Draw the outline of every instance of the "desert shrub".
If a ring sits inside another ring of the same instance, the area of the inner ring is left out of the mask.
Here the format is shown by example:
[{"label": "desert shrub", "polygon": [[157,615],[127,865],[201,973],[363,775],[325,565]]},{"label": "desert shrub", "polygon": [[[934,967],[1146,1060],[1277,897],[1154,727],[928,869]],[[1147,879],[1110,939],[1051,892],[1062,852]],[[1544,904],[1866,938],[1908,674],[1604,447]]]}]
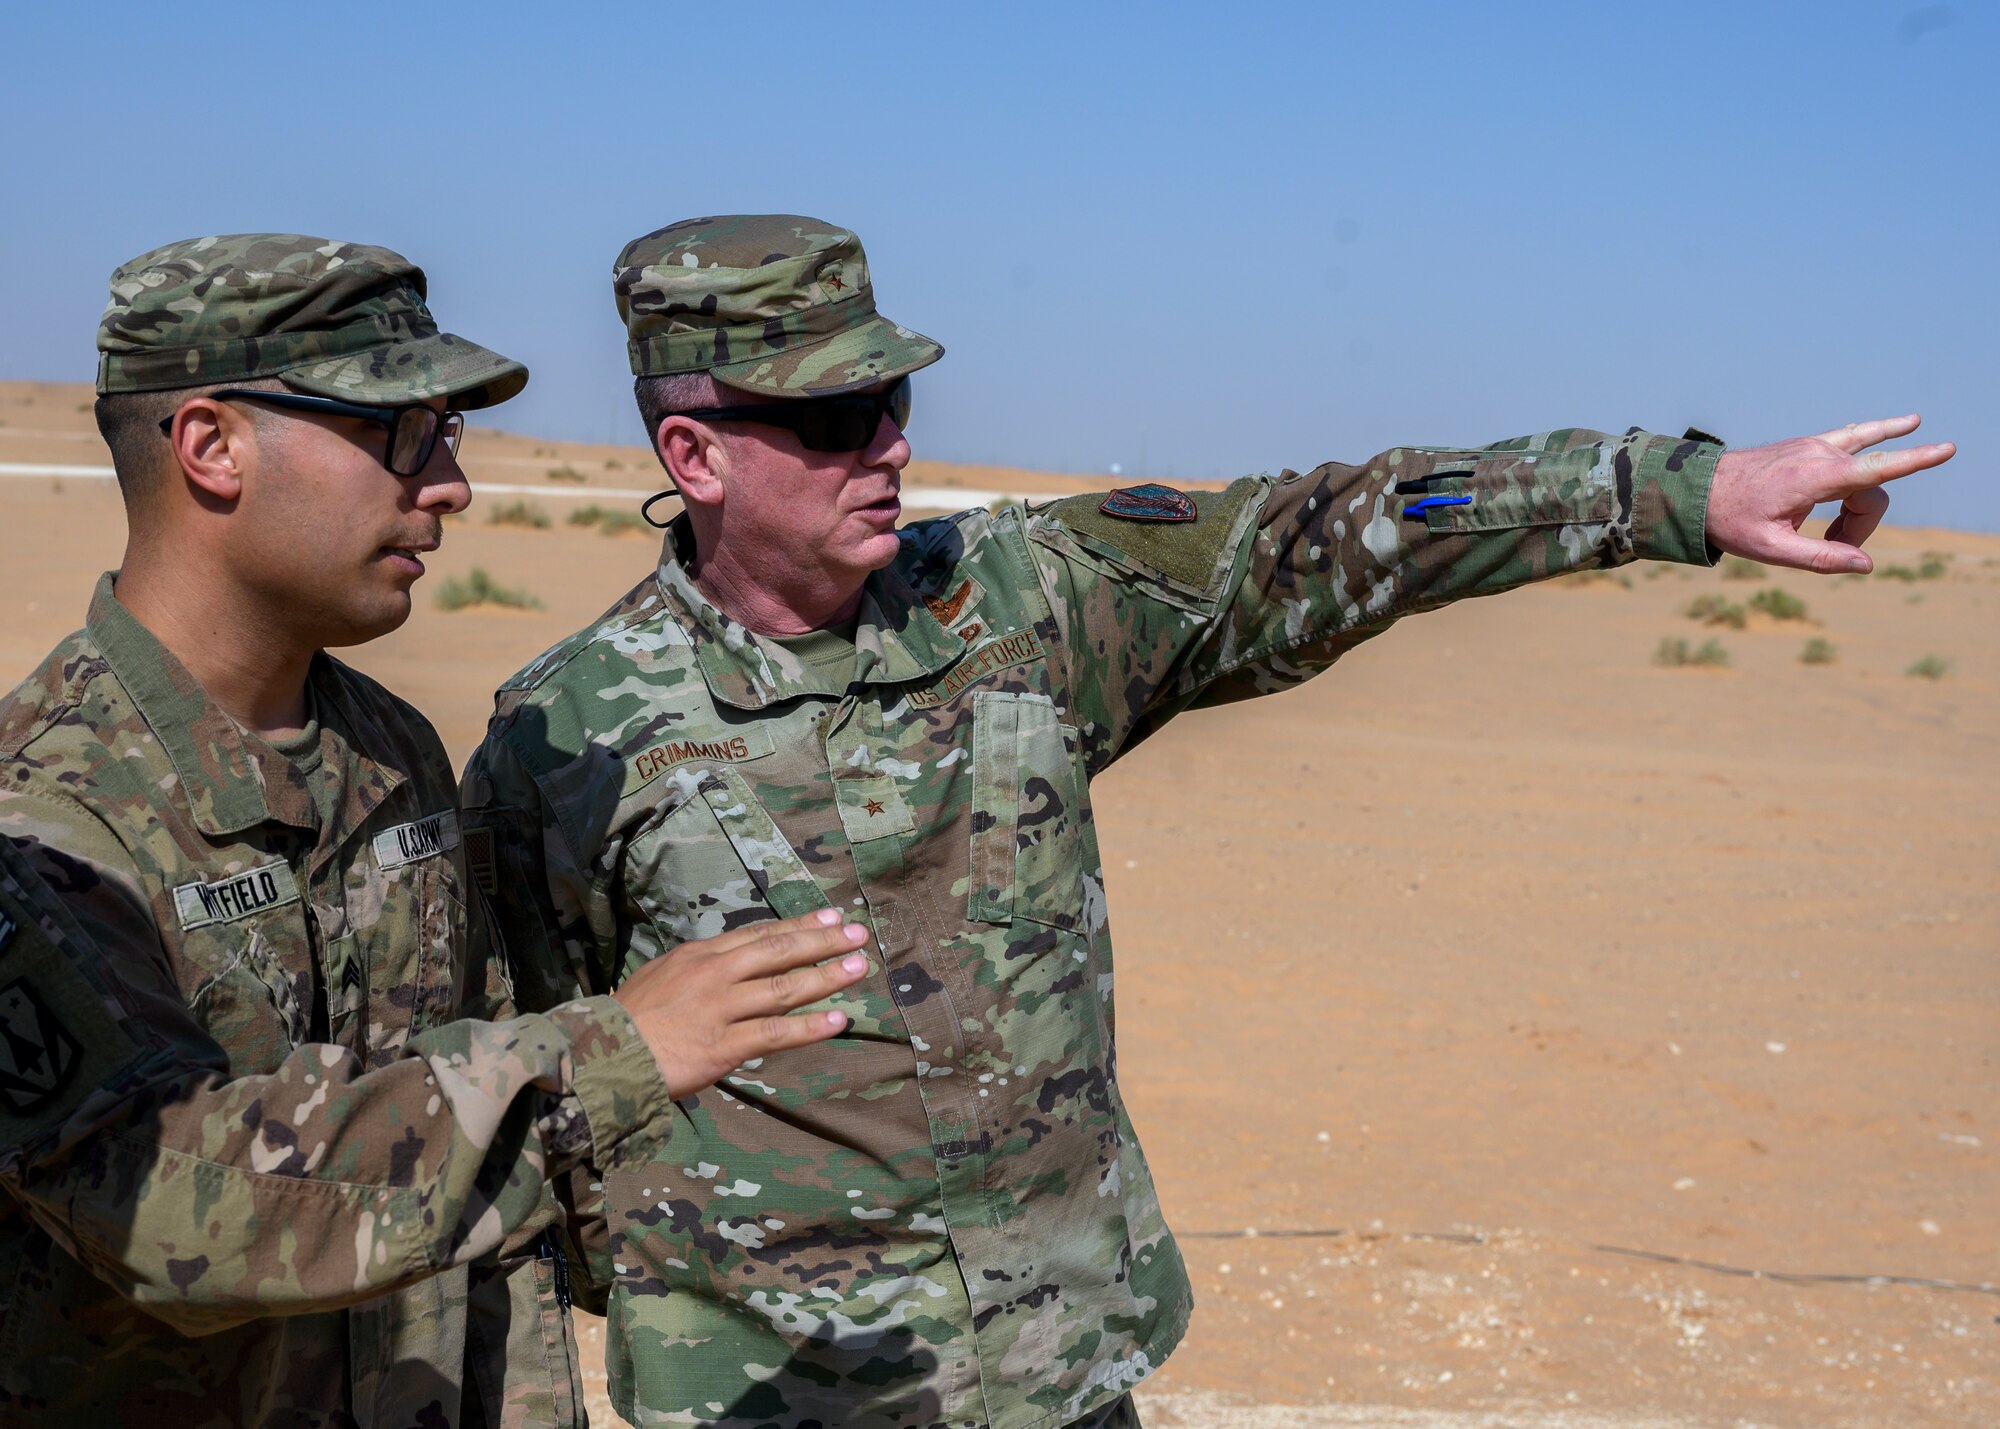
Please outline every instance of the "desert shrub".
[{"label": "desert shrub", "polygon": [[547,480],[565,483],[583,483],[587,479],[584,474],[569,465],[565,465],[548,469],[546,473]]},{"label": "desert shrub", "polygon": [[1906,676],[1926,679],[1935,681],[1945,678],[1953,669],[1953,662],[1931,652],[1909,666],[1905,672]]},{"label": "desert shrub", "polygon": [[617,459],[614,458],[605,460],[604,466],[607,471],[623,470],[623,463]]},{"label": "desert shrub", "polygon": [[1747,618],[1744,606],[1731,601],[1716,592],[1699,596],[1684,611],[1686,617],[1710,625],[1717,625],[1737,629],[1744,628]]},{"label": "desert shrub", "polygon": [[503,586],[494,581],[484,567],[474,567],[465,578],[448,577],[441,585],[435,598],[436,606],[447,611],[455,611],[476,605],[487,604],[514,609],[541,609],[543,603],[524,588]]},{"label": "desert shrub", "polygon": [[1722,578],[1726,580],[1762,580],[1767,574],[1766,567],[1761,563],[1736,555],[1727,555],[1721,561],[1719,569]]},{"label": "desert shrub", "polygon": [[568,524],[581,527],[596,526],[603,535],[615,536],[633,531],[643,531],[652,529],[639,513],[615,508],[609,508],[593,503],[572,512],[567,519]]},{"label": "desert shrub", "polygon": [[613,509],[604,511],[598,523],[600,533],[607,536],[614,536],[630,532],[643,533],[652,529],[647,521],[637,512]]},{"label": "desert shrub", "polygon": [[1916,567],[1900,564],[1894,564],[1877,568],[1875,575],[1908,583],[1940,579],[1948,573],[1947,560],[1936,553],[1927,553]]},{"label": "desert shrub", "polygon": [[489,514],[487,524],[533,529],[548,529],[551,525],[551,519],[543,510],[524,501],[517,500],[494,508]]},{"label": "desert shrub", "polygon": [[1823,637],[1814,637],[1807,641],[1799,657],[1801,663],[1809,665],[1823,665],[1835,663],[1837,659],[1837,653],[1834,646]]},{"label": "desert shrub", "polygon": [[1682,638],[1667,637],[1662,639],[1653,656],[1653,663],[1666,667],[1727,667],[1730,663],[1729,652],[1713,637],[1697,648],[1690,648],[1689,642]]},{"label": "desert shrub", "polygon": [[1589,568],[1570,572],[1559,578],[1562,583],[1573,586],[1604,584],[1614,584],[1625,589],[1632,589],[1632,580],[1622,572],[1595,568]]},{"label": "desert shrub", "polygon": [[1749,601],[1750,608],[1764,613],[1779,621],[1802,621],[1807,619],[1807,604],[1781,587],[1772,586],[1756,593]]}]

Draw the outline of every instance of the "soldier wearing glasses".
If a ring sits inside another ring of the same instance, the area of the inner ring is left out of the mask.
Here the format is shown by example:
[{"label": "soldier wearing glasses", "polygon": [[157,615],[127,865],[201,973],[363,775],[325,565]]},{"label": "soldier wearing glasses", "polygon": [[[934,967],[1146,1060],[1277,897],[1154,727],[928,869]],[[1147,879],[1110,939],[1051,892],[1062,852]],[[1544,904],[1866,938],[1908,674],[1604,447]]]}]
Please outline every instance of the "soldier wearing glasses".
[{"label": "soldier wearing glasses", "polygon": [[101,326],[98,419],[116,466],[130,526],[124,565],[100,581],[86,620],[0,708],[0,1425],[559,1426],[582,1418],[563,1272],[542,1229],[556,1211],[547,1180],[660,1123],[680,1095],[751,1056],[831,1034],[829,1016],[774,1017],[858,978],[852,957],[803,973],[862,941],[836,918],[709,946],[679,988],[657,978],[504,1022],[511,1010],[456,810],[456,782],[435,732],[416,710],[325,653],[399,627],[445,516],[470,500],[455,454],[463,409],[506,401],[527,381],[522,365],[436,329],[420,271],[389,250],[281,234],[195,239],[152,251],[118,269]]},{"label": "soldier wearing glasses", "polygon": [[[1119,1094],[1113,1046],[1113,968],[1089,780],[1165,721],[1184,711],[1293,687],[1407,614],[1573,570],[1648,558],[1706,564],[1724,550],[1825,571],[1867,568],[1856,546],[1882,514],[1881,481],[1946,460],[1948,445],[1857,458],[1860,448],[1915,427],[1914,417],[1736,453],[1705,437],[1561,430],[1465,450],[1417,446],[1194,494],[1156,485],[898,525],[910,375],[941,356],[939,345],[878,315],[865,259],[853,234],[804,217],[743,216],[685,221],[635,240],[617,260],[615,288],[648,435],[684,503],[657,568],[595,623],[509,681],[463,786],[468,823],[491,832],[498,902],[527,1006],[607,988],[714,931],[831,906],[870,925],[884,966],[835,1000],[853,1027],[825,1045],[769,1058],[676,1105],[664,1144],[621,1148],[600,1179],[609,1240],[583,1247],[595,1280],[609,1281],[612,1397],[639,1424],[1052,1427],[1134,1423],[1129,1390],[1162,1363],[1187,1325],[1191,1290]],[[1226,335],[1240,314],[1211,313],[1192,329],[1223,353],[1255,349]],[[1817,500],[1845,501],[1826,542],[1795,529]]]}]

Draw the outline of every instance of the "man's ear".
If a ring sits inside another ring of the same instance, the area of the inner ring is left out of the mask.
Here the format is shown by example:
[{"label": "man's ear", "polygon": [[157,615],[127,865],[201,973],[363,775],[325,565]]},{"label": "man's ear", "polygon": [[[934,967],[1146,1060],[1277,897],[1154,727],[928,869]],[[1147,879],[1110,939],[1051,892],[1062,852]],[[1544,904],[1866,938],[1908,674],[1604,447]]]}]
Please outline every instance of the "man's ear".
[{"label": "man's ear", "polygon": [[720,506],[723,497],[729,456],[710,427],[686,416],[670,415],[661,420],[655,434],[655,449],[664,469],[678,490],[685,504],[697,506]]},{"label": "man's ear", "polygon": [[244,474],[254,459],[256,432],[254,421],[226,403],[209,397],[194,397],[183,403],[175,414],[170,436],[172,451],[184,479],[210,501],[234,503],[241,495]]}]

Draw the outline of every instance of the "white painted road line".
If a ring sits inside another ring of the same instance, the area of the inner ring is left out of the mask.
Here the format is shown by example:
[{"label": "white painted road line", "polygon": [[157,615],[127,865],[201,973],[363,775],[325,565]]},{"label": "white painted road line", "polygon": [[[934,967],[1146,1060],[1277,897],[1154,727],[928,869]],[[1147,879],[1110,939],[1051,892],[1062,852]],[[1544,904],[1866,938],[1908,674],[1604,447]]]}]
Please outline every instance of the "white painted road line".
[{"label": "white painted road line", "polygon": [[86,479],[112,479],[116,476],[112,467],[104,466],[0,463],[0,476],[23,477],[46,476],[70,477]]},{"label": "white painted road line", "polygon": [[[930,488],[905,486],[900,493],[904,505],[915,509],[953,511],[1005,501],[1019,500],[1036,503],[1057,500],[1076,492],[1011,492],[994,489],[968,488]],[[656,489],[547,485],[496,484],[474,481],[470,484],[474,494],[568,498],[618,498],[641,501],[656,494]],[[110,466],[0,463],[0,477],[53,477],[110,481],[116,475]]]}]

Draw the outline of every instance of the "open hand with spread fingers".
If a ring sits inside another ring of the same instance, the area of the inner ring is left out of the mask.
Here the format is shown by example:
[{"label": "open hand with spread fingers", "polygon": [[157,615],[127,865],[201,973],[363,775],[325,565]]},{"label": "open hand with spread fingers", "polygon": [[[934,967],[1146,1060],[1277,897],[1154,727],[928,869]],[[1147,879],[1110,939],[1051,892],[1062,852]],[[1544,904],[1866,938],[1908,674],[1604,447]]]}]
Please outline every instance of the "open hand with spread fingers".
[{"label": "open hand with spread fingers", "polygon": [[838,910],[826,909],[783,921],[765,921],[709,939],[686,943],[640,967],[619,986],[614,996],[630,1012],[658,1062],[671,1097],[679,1099],[704,1090],[746,1062],[780,1051],[823,1041],[847,1027],[847,1017],[838,1011],[793,1012],[854,983],[866,973],[869,960],[857,950],[867,941],[864,927],[842,923]]},{"label": "open hand with spread fingers", "polygon": [[[1707,539],[1726,553],[1824,574],[1870,572],[1874,563],[1860,548],[1889,508],[1885,482],[1943,464],[1955,454],[1955,444],[1946,442],[1889,451],[1866,451],[1880,442],[1906,436],[1920,425],[1920,416],[1912,415],[1852,424],[1823,434],[1726,452],[1718,463],[1707,511]],[[1839,500],[1841,507],[1822,540],[1803,535],[1799,529],[1816,504]]]}]

